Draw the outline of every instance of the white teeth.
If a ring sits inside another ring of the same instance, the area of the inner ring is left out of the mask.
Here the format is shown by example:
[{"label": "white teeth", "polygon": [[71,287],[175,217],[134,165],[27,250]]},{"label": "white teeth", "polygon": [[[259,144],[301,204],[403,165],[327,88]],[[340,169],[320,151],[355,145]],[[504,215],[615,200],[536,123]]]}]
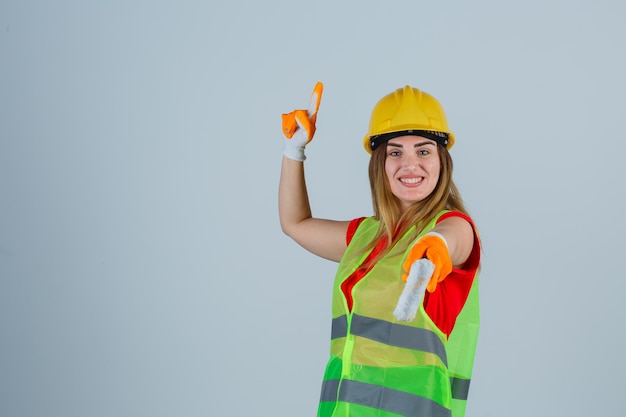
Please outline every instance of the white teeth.
[{"label": "white teeth", "polygon": [[420,182],[421,180],[421,178],[401,178],[400,181],[404,183],[411,184],[415,184]]}]

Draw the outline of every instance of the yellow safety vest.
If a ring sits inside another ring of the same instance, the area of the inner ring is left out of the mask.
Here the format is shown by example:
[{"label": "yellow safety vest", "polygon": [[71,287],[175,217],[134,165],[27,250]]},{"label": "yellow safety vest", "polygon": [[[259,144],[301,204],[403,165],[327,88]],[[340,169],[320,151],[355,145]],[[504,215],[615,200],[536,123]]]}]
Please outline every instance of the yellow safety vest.
[{"label": "yellow safety vest", "polygon": [[372,241],[378,228],[378,221],[368,217],[359,225],[339,265],[333,289],[331,346],[329,359],[324,377],[317,417],[460,417],[464,415],[475,352],[479,323],[477,276],[473,280],[472,289],[449,338],[437,328],[425,311],[422,302],[415,318],[410,322],[400,322],[392,315],[405,284],[401,278],[403,262],[407,254],[405,248],[435,226],[437,219],[446,211],[441,211],[417,237],[413,227],[386,256],[380,260],[352,289],[353,307],[350,312],[341,285],[364,261],[369,253],[362,253],[362,248]]}]

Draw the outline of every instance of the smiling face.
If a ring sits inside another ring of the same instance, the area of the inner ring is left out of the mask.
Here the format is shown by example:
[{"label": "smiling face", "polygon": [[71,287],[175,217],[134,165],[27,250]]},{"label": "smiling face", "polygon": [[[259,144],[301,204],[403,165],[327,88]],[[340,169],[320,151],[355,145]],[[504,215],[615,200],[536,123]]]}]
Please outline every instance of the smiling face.
[{"label": "smiling face", "polygon": [[399,200],[402,210],[406,210],[412,204],[423,200],[431,194],[438,183],[441,168],[436,141],[417,136],[407,136],[390,139],[386,145],[385,170],[392,194]]}]

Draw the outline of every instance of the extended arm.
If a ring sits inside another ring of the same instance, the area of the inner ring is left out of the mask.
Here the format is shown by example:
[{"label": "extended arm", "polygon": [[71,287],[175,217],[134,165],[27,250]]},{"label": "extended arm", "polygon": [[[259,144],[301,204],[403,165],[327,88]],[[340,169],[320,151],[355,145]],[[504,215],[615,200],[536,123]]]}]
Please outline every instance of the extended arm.
[{"label": "extended arm", "polygon": [[413,320],[425,291],[434,292],[439,282],[443,281],[450,273],[454,267],[463,269],[471,254],[476,243],[473,227],[466,219],[454,216],[442,220],[428,233],[423,236],[413,245],[403,265],[403,279],[407,282],[393,314],[398,320],[405,321]]},{"label": "extended arm", "polygon": [[443,220],[433,228],[432,232],[440,233],[445,238],[449,255],[451,260],[452,265],[456,268],[462,268],[463,264],[467,261],[472,251],[475,239],[473,229],[469,222],[460,217],[450,217]]},{"label": "extended arm", "polygon": [[475,240],[473,228],[467,220],[459,217],[450,217],[441,221],[431,231],[420,238],[412,247],[403,265],[404,273],[402,277],[406,280],[414,263],[422,259],[428,259],[434,265],[434,270],[428,283],[427,290],[432,293],[436,288],[438,283],[445,279],[448,274],[452,271],[453,267],[462,268],[472,251]]}]

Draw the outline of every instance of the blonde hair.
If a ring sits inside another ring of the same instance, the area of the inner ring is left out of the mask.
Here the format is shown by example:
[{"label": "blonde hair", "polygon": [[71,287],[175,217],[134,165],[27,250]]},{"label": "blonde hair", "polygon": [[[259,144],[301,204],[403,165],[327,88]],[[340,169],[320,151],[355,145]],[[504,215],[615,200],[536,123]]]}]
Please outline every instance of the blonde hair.
[{"label": "blonde hair", "polygon": [[[380,221],[378,230],[373,240],[364,249],[364,253],[372,250],[382,238],[386,238],[386,244],[382,251],[367,264],[372,265],[390,251],[411,228],[415,226],[414,233],[416,237],[428,223],[442,210],[455,210],[467,215],[461,196],[452,178],[453,164],[452,159],[447,149],[437,144],[440,167],[440,175],[436,186],[432,193],[423,200],[413,203],[408,209],[403,212],[398,199],[393,194],[385,170],[385,165],[387,154],[387,144],[376,148],[372,153],[369,165],[369,175],[374,214],[374,218]],[[397,248],[402,252],[407,248]]]}]

